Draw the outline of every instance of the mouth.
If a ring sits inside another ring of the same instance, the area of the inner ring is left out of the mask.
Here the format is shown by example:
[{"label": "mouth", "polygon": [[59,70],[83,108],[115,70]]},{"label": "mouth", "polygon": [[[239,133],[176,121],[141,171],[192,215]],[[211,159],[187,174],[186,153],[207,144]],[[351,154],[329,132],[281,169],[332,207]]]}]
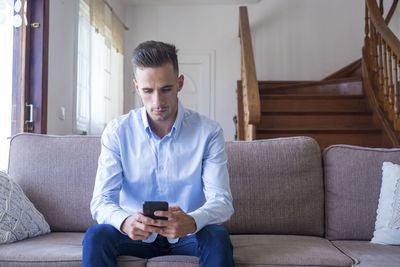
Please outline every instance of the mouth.
[{"label": "mouth", "polygon": [[167,111],[167,109],[165,108],[159,108],[155,109],[152,109],[153,112],[158,115],[163,113]]}]

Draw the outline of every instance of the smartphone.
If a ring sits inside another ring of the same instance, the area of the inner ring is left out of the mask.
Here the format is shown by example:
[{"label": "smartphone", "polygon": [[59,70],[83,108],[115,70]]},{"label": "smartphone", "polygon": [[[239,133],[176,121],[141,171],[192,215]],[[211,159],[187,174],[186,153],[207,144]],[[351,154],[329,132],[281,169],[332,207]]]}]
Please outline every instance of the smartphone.
[{"label": "smartphone", "polygon": [[143,204],[143,213],[144,215],[153,219],[160,220],[168,220],[168,218],[167,217],[155,216],[154,213],[156,211],[168,211],[168,202],[164,201],[145,201]]}]

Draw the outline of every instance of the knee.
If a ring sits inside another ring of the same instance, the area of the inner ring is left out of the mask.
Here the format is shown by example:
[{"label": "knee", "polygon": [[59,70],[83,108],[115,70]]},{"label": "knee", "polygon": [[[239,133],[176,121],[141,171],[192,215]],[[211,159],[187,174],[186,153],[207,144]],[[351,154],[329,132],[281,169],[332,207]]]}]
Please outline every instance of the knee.
[{"label": "knee", "polygon": [[228,245],[228,246],[232,247],[230,239],[229,234],[225,228],[220,225],[207,225],[201,230],[197,233],[197,238],[199,242],[210,242]]},{"label": "knee", "polygon": [[92,226],[86,231],[83,242],[83,245],[98,245],[111,241],[118,232],[112,225],[106,224],[99,224]]}]

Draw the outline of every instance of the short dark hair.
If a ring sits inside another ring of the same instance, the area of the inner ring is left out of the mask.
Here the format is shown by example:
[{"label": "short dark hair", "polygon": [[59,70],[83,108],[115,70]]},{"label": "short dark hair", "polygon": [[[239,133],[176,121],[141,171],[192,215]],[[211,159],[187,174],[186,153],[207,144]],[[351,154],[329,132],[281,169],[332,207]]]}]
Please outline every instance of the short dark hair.
[{"label": "short dark hair", "polygon": [[172,63],[174,71],[179,75],[179,70],[177,56],[178,51],[174,45],[165,43],[158,41],[146,41],[141,43],[134,49],[133,53],[132,62],[135,74],[137,67],[141,68],[148,67],[159,67],[167,63]]}]

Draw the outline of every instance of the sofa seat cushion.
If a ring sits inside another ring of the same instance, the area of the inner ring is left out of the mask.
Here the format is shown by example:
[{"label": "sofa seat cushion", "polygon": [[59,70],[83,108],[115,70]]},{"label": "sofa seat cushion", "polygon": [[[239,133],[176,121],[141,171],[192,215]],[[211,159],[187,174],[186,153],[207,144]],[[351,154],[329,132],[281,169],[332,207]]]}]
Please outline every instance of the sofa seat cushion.
[{"label": "sofa seat cushion", "polygon": [[351,266],[353,263],[351,259],[333,246],[331,242],[324,238],[308,236],[282,235],[231,235],[231,239],[234,247],[234,258],[236,266],[325,266]]},{"label": "sofa seat cushion", "polygon": [[[235,266],[279,266],[281,267],[286,266],[290,267],[299,266],[351,266],[354,262],[331,244],[333,243],[323,238],[306,236],[282,235],[230,235],[234,249],[234,256]],[[198,266],[198,260],[196,257],[182,256],[165,256],[161,257],[156,257],[148,260],[147,266],[152,267],[189,267]]]},{"label": "sofa seat cushion", "polygon": [[[81,267],[82,252],[82,242],[84,233],[67,233],[55,232],[49,234],[17,242],[10,244],[0,245],[0,266],[8,267],[25,266],[23,267],[33,266],[37,267],[58,266],[72,266]],[[138,266],[142,267],[146,266],[147,260],[134,257],[123,256],[118,258],[119,264],[120,267],[125,267]]]},{"label": "sofa seat cushion", "polygon": [[342,251],[352,258],[355,263],[355,266],[382,267],[396,267],[400,266],[400,246],[395,246],[376,244],[371,243],[368,241],[332,241],[335,246]]},{"label": "sofa seat cushion", "polygon": [[190,256],[182,256],[178,255],[180,256],[163,256],[152,258],[148,260],[147,267],[197,267],[199,266],[199,262],[198,257]]},{"label": "sofa seat cushion", "polygon": [[[233,247],[233,255],[236,267],[241,266],[278,266],[282,267],[286,266],[290,267],[303,266],[351,266],[354,262],[331,244],[329,240],[318,237],[285,235],[231,235]],[[190,267],[199,266],[197,257],[183,256],[164,256],[162,257],[156,257],[148,260],[147,267]]]}]

